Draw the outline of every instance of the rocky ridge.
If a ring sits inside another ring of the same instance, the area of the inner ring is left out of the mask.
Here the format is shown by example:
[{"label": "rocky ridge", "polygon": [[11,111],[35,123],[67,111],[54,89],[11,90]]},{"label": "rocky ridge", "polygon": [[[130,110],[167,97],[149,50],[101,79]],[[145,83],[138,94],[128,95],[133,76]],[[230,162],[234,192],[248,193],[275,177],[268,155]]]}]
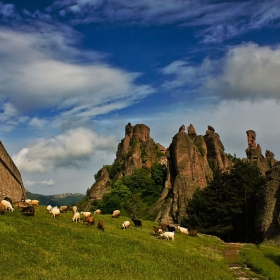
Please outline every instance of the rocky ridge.
[{"label": "rocky ridge", "polygon": [[[125,127],[125,136],[119,143],[114,164],[119,164],[121,167],[120,177],[130,175],[138,168],[149,168],[156,162],[166,166],[167,170],[167,176],[164,189],[157,201],[150,211],[156,214],[156,222],[179,223],[185,216],[185,211],[187,202],[192,196],[196,188],[205,188],[212,177],[213,169],[217,167],[224,170],[233,164],[226,153],[224,146],[218,134],[212,126],[208,125],[205,135],[197,135],[194,127],[191,123],[186,130],[183,124],[179,129],[178,133],[173,137],[170,145],[167,149],[160,144],[155,142],[150,136],[150,131],[149,127],[143,124],[139,124],[132,126],[129,122]],[[265,156],[262,155],[262,151],[260,145],[256,143],[256,132],[248,129],[247,134],[248,147],[245,151],[247,157],[243,160],[249,161],[259,166],[262,172],[268,179],[264,189],[264,196],[262,201],[258,204],[259,213],[259,217],[256,223],[260,235],[267,240],[279,235],[280,221],[278,217],[280,213],[280,190],[279,186],[280,178],[280,163],[274,158],[274,154],[266,149]],[[90,199],[102,199],[104,194],[110,192],[110,180],[108,172],[104,166],[99,172],[99,177],[90,189]]]}]

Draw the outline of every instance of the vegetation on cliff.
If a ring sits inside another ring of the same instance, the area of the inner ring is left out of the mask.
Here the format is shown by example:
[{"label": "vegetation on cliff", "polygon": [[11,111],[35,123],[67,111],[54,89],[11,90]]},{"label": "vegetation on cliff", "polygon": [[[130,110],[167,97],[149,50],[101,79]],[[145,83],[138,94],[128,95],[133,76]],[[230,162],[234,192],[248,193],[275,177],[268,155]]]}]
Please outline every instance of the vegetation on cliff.
[{"label": "vegetation on cliff", "polygon": [[183,222],[185,226],[198,229],[202,232],[209,234],[215,235],[228,242],[257,242],[258,238],[256,231],[256,207],[260,191],[264,185],[265,179],[262,175],[260,169],[255,165],[249,162],[245,162],[239,159],[235,159],[235,165],[225,171],[218,169],[214,170],[213,179],[204,190],[197,189],[192,198],[189,202],[186,211],[188,218]]},{"label": "vegetation on cliff", "polygon": [[150,136],[150,130],[144,123],[133,126],[129,122],[125,128],[125,136],[118,145],[115,162],[111,165],[104,166],[95,175],[96,181],[88,191],[86,197],[79,203],[86,210],[93,210],[100,208],[105,213],[110,213],[117,208],[127,215],[140,218],[151,219],[159,223],[178,224],[197,229],[202,232],[219,236],[222,240],[245,242],[259,242],[270,239],[278,240],[280,227],[279,218],[279,209],[280,193],[279,189],[280,171],[280,163],[274,159],[274,154],[266,149],[265,158],[262,154],[260,145],[256,141],[256,133],[251,130],[246,131],[248,147],[245,151],[248,158],[241,159],[226,153],[219,135],[212,126],[208,125],[205,135],[197,135],[194,127],[190,124],[187,129],[183,124],[172,139],[171,143],[167,149],[160,145],[155,143]]},{"label": "vegetation on cliff", "polygon": [[[150,208],[158,198],[164,187],[164,183],[166,176],[166,169],[160,163],[155,163],[149,168],[137,168],[131,175],[125,176],[120,176],[122,170],[121,166],[118,162],[109,167],[109,165],[105,166],[109,174],[109,179],[106,186],[110,189],[110,192],[103,195],[102,200],[94,200],[90,207],[90,210],[94,210],[98,208],[102,209],[102,213],[109,214],[113,212],[113,210],[119,209],[128,215],[140,218],[148,218],[153,219],[155,218],[148,213]],[[100,175],[98,173],[94,176],[98,180]],[[86,201],[84,201],[85,205]]]}]

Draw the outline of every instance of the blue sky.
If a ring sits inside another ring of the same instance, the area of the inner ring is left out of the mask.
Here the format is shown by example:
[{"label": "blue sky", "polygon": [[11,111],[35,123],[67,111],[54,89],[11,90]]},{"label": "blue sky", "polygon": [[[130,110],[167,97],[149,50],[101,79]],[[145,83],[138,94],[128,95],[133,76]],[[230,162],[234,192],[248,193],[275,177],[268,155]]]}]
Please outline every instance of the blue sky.
[{"label": "blue sky", "polygon": [[198,135],[204,135],[208,125],[214,127],[225,147],[225,152],[244,157],[247,146],[246,131],[250,129],[255,130],[262,151],[271,150],[279,160],[280,116],[280,5],[279,1],[193,1],[156,0],[152,1],[94,0],[24,1],[0,1],[0,139],[20,170],[25,187],[33,193],[50,194],[85,192],[94,183],[94,175],[104,164],[113,164],[118,144],[124,136],[125,126],[129,121],[134,125],[142,122],[151,128],[150,137],[167,148],[180,126],[193,124]]}]

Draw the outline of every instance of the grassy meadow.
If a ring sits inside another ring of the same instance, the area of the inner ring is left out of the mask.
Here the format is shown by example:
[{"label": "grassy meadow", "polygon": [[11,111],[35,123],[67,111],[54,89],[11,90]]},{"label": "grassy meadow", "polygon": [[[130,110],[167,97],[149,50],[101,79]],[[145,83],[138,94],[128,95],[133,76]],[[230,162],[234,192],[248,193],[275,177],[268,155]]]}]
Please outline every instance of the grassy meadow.
[{"label": "grassy meadow", "polygon": [[[155,238],[152,227],[157,224],[150,221],[143,221],[143,228],[137,228],[132,224],[128,230],[121,229],[121,224],[126,220],[131,220],[126,217],[113,218],[109,215],[95,215],[96,223],[92,226],[80,222],[76,223],[72,221],[73,212],[61,213],[59,218],[53,219],[44,206],[38,206],[34,217],[22,216],[16,208],[14,212],[6,212],[0,219],[0,233],[1,241],[0,252],[1,256],[0,267],[1,279],[9,280],[20,279],[58,279],[111,280],[124,278],[128,280],[137,278],[138,280],[145,279],[151,280],[156,279],[195,279],[211,280],[220,279],[236,279],[230,271],[223,255],[225,244],[217,238],[209,236],[200,235],[196,237],[192,237],[176,232],[174,242]],[[104,232],[97,229],[97,224],[100,219],[104,222],[105,230]],[[242,262],[245,258],[249,259],[248,249],[244,249],[246,253],[242,254]],[[279,268],[279,262],[272,261],[272,265]],[[268,270],[273,270],[272,266]]]},{"label": "grassy meadow", "polygon": [[254,271],[258,272],[258,273],[267,277],[266,279],[276,280],[280,280],[280,247],[273,245],[264,243],[257,246],[252,244],[246,244],[242,248],[240,256],[240,263],[244,263]]}]

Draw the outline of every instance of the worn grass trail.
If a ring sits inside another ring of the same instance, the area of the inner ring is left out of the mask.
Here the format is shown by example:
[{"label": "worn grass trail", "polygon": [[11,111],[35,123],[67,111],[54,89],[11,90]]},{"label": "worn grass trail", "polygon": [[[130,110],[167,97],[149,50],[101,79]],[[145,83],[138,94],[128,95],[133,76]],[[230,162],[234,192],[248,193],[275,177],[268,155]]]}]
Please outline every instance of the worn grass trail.
[{"label": "worn grass trail", "polygon": [[269,278],[262,275],[251,270],[246,263],[240,263],[240,256],[241,248],[245,245],[241,243],[226,243],[224,251],[224,257],[229,267],[236,279],[245,280],[260,280],[269,279]]}]

